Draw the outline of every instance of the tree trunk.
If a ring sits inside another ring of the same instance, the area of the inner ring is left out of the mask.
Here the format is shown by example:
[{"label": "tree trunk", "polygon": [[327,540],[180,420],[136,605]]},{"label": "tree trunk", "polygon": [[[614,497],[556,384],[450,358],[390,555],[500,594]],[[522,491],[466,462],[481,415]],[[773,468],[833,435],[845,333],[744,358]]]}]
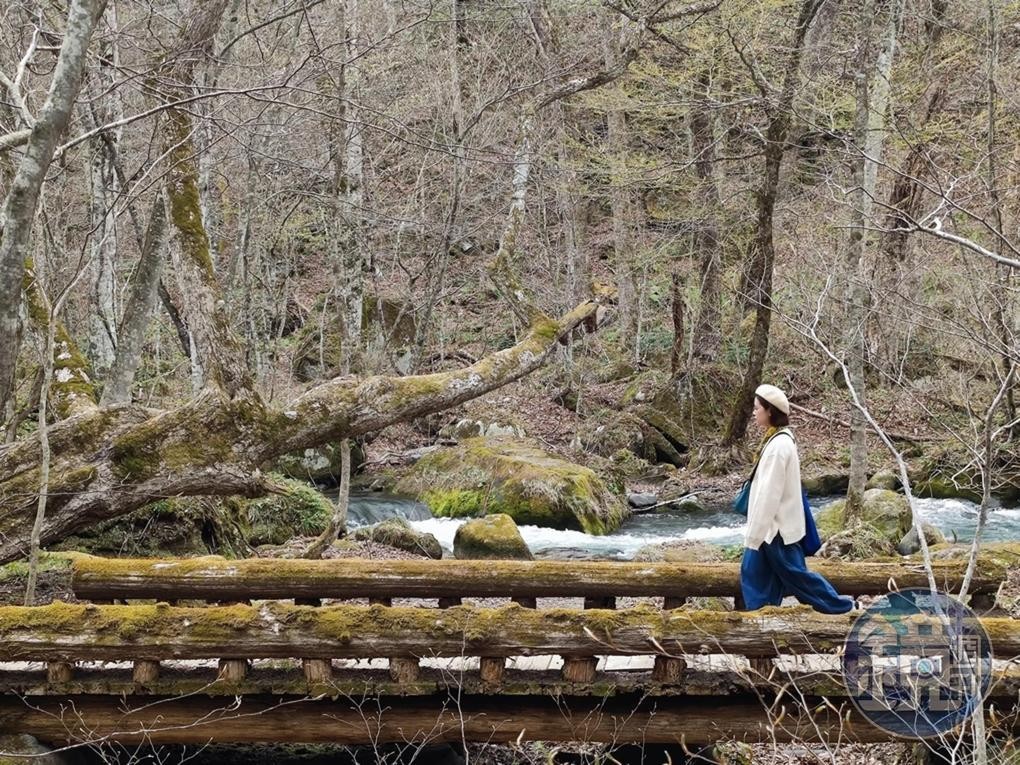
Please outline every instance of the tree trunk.
[{"label": "tree trunk", "polygon": [[[905,162],[897,172],[887,203],[888,212],[885,227],[892,230],[883,235],[884,252],[897,263],[906,260],[908,251],[910,230],[920,211],[924,192],[921,181],[929,162],[930,141],[924,138],[923,126],[933,121],[944,108],[948,100],[949,77],[943,74],[927,91],[923,105],[916,117],[921,138],[911,146]],[[940,62],[942,52],[940,44],[945,27],[945,18],[948,7],[948,0],[931,0],[931,21],[925,24],[927,39],[925,70],[933,70]]]},{"label": "tree trunk", "polygon": [[[93,292],[95,307],[91,320],[89,347],[89,356],[98,377],[103,378],[113,363],[118,340],[117,332],[118,318],[116,273],[118,246],[115,206],[121,192],[116,165],[119,146],[123,128],[114,128],[91,138],[89,164],[91,193]],[[116,37],[117,33],[116,8],[112,6],[108,19],[113,34],[103,44],[98,57],[96,92],[102,96],[90,99],[86,108],[93,128],[108,124],[124,116],[119,90],[115,86],[115,73],[120,63]]]},{"label": "tree trunk", "polygon": [[715,359],[718,355],[721,343],[720,310],[720,286],[721,246],[718,219],[721,200],[714,168],[716,155],[715,122],[709,109],[708,96],[711,83],[708,74],[702,74],[699,80],[699,88],[706,98],[691,109],[690,121],[695,167],[698,179],[697,196],[699,207],[694,236],[695,256],[700,259],[700,298],[697,315],[692,332],[690,354],[691,363]]},{"label": "tree trunk", "polygon": [[[628,143],[628,132],[626,112],[619,104],[610,106],[607,115],[607,146],[610,170],[610,199],[612,215],[612,235],[614,255],[613,265],[616,275],[621,332],[620,336],[624,350],[636,360],[640,357],[639,318],[639,295],[638,276],[631,239],[635,220],[635,203],[626,174]],[[607,71],[616,68],[621,57],[621,32],[614,22],[606,26],[605,49],[605,66]]]},{"label": "tree trunk", "polygon": [[166,227],[165,203],[161,194],[154,199],[141,251],[140,261],[133,276],[129,298],[125,308],[116,355],[104,389],[101,404],[106,405],[131,402],[131,389],[137,369],[141,362],[146,332],[149,325],[158,290],[164,254]]},{"label": "tree trunk", "polygon": [[465,127],[460,61],[461,51],[468,43],[462,0],[450,0],[451,14],[450,36],[448,46],[449,83],[451,99],[450,151],[452,159],[450,201],[439,248],[435,255],[434,266],[427,272],[422,309],[418,313],[411,353],[410,371],[417,371],[425,352],[433,322],[433,313],[442,291],[460,216],[465,170],[465,159],[463,131]]},{"label": "tree trunk", "polygon": [[683,291],[683,283],[681,274],[675,269],[671,277],[671,305],[673,332],[671,355],[671,375],[675,378],[681,373],[681,364],[684,354],[684,314],[686,309]]},{"label": "tree trunk", "polygon": [[[856,76],[857,96],[855,135],[856,156],[846,261],[847,286],[845,293],[847,302],[843,310],[847,320],[844,328],[850,339],[847,365],[850,381],[863,405],[867,401],[865,371],[871,290],[867,257],[870,240],[865,229],[871,222],[878,170],[884,145],[886,116],[889,105],[889,81],[895,50],[898,26],[902,12],[902,0],[892,0],[886,12],[886,23],[880,37],[877,55],[871,53],[875,36],[872,31],[882,13],[875,3],[866,3],[861,14],[861,48]],[[860,516],[868,469],[868,424],[858,406],[851,405],[850,420],[851,427],[850,462],[847,514],[848,522]]]},{"label": "tree trunk", "polygon": [[26,259],[41,187],[59,140],[66,129],[81,82],[92,33],[106,6],[106,0],[73,0],[70,6],[66,29],[46,100],[29,137],[27,148],[3,205],[2,218],[5,222],[0,245],[0,412],[4,412],[14,384],[16,365],[21,343],[21,293]]},{"label": "tree trunk", "polygon": [[763,178],[757,194],[757,231],[750,253],[748,269],[756,281],[749,287],[755,297],[756,319],[751,341],[748,364],[742,384],[735,400],[722,442],[723,447],[732,447],[743,438],[753,407],[754,391],[759,384],[768,348],[772,301],[772,285],[775,251],[773,231],[774,213],[781,169],[791,117],[792,102],[799,83],[800,64],[806,34],[823,0],[802,0],[791,49],[785,65],[782,89],[777,102],[772,107],[765,143],[765,165]]},{"label": "tree trunk", "polygon": [[[1007,440],[1014,440],[1020,432],[1020,425],[1017,421],[1017,409],[1014,395],[1013,370],[1015,365],[1013,351],[1017,336],[1013,294],[1014,290],[1012,269],[1001,263],[995,265],[996,276],[993,294],[993,313],[994,325],[998,331],[1002,352],[1001,362],[1002,378],[1007,381],[1004,404],[1006,421],[1011,424],[1007,430]],[[996,82],[999,46],[999,35],[995,0],[988,1],[987,105],[988,112],[987,143],[987,184],[992,203],[991,224],[997,237],[1005,237],[996,148],[998,94]],[[993,247],[997,253],[1001,250],[1001,241],[996,240]]]},{"label": "tree trunk", "polygon": [[209,242],[202,218],[193,124],[189,110],[173,106],[174,98],[188,95],[194,83],[194,72],[198,58],[196,52],[206,51],[211,45],[229,0],[212,0],[197,7],[166,58],[166,75],[175,87],[169,87],[164,97],[168,105],[163,125],[163,146],[168,158],[165,189],[168,201],[173,233],[172,255],[184,305],[185,317],[190,334],[193,362],[199,363],[207,383],[216,385],[232,396],[251,388],[251,379],[243,360],[240,344],[228,322],[214,271]]}]

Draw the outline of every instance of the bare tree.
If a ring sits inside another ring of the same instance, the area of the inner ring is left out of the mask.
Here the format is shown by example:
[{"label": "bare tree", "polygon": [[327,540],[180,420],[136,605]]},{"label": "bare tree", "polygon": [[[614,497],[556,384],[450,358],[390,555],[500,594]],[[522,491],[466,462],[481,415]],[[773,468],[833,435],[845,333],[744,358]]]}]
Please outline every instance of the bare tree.
[{"label": "bare tree", "polygon": [[41,188],[59,141],[67,127],[81,82],[90,40],[94,29],[106,6],[106,0],[74,0],[69,7],[66,29],[46,100],[32,127],[25,152],[4,202],[0,220],[2,235],[0,242],[0,411],[4,411],[14,383],[17,360],[21,343],[21,295],[25,262],[27,257]]}]

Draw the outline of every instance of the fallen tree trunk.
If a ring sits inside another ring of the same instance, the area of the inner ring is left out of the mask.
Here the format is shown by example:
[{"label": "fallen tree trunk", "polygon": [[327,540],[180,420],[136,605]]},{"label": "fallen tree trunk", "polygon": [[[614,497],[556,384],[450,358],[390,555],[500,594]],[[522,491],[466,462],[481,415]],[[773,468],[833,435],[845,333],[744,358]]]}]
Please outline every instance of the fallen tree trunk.
[{"label": "fallen tree trunk", "polygon": [[[258,468],[281,454],[367,433],[428,413],[445,410],[516,380],[541,366],[561,338],[567,338],[575,328],[595,313],[597,302],[582,304],[558,320],[540,316],[519,343],[459,370],[405,377],[336,378],[314,387],[279,410],[268,405],[253,393],[232,397],[218,389],[207,389],[176,410],[158,411],[131,404],[92,409],[55,424],[49,434],[54,461],[50,469],[47,515],[41,537],[43,546],[75,531],[166,497],[188,495],[224,495],[261,496],[270,488]],[[26,555],[38,489],[41,457],[39,441],[31,439],[0,446],[0,564]]]},{"label": "fallen tree trunk", "polygon": [[[14,697],[0,697],[0,729],[12,733],[26,733],[51,744],[114,742],[141,744],[205,744],[209,741],[243,743],[270,742],[359,744],[398,742],[406,746],[466,741],[515,742],[519,740],[709,744],[722,739],[774,742],[876,742],[892,740],[893,735],[870,724],[846,703],[840,708],[812,696],[778,710],[769,710],[755,697],[723,696],[714,698],[642,700],[639,696],[608,700],[536,697],[461,697],[453,705],[445,694],[429,698],[311,699],[281,702],[270,697],[239,699],[235,705],[208,698],[181,699],[148,697],[133,710],[117,698],[86,696],[32,700],[31,706]],[[998,718],[996,728],[1015,729],[1016,717]]]},{"label": "fallen tree trunk", "polygon": [[[173,560],[109,559],[76,555],[72,588],[79,599],[111,600],[115,598],[202,599],[213,601],[286,598],[513,597],[712,596],[739,595],[739,563],[656,563],[568,561],[356,560],[249,559],[196,558]],[[927,587],[927,575],[922,564],[889,562],[843,562],[823,559],[811,561],[810,568],[825,575],[842,594],[856,595],[885,593],[893,582],[896,588]],[[994,593],[1005,578],[1007,567],[1004,562],[982,558],[972,581],[971,593]],[[933,560],[935,579],[946,592],[958,588],[965,573],[967,560]]]},{"label": "fallen tree trunk", "polygon": [[[117,606],[55,603],[42,607],[0,607],[0,661],[22,660],[57,661],[95,660],[100,661],[230,658],[292,658],[315,659],[400,657],[515,656],[554,655],[583,658],[599,655],[623,655],[661,653],[714,654],[731,653],[750,657],[833,652],[842,646],[855,616],[818,614],[809,608],[769,608],[753,612],[728,612],[638,609],[618,610],[535,610],[514,605],[490,610],[461,606],[444,609],[373,606],[296,606],[274,602],[257,606],[173,607],[166,604]],[[1020,622],[1007,618],[980,619],[998,656],[1020,654]],[[935,619],[912,617],[901,620],[905,626],[937,625]]]}]

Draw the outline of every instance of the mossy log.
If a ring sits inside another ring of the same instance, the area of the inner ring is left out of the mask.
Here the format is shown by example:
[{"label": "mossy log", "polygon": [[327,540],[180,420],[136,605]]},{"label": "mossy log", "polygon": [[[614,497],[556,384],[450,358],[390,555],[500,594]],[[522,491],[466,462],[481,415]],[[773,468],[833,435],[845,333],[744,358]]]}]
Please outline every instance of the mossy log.
[{"label": "mossy log", "polygon": [[[510,742],[521,740],[551,741],[709,743],[726,738],[754,741],[840,741],[879,742],[893,739],[892,735],[866,722],[846,703],[840,708],[813,696],[784,709],[781,725],[770,725],[776,718],[758,699],[744,697],[686,698],[643,700],[638,696],[608,700],[565,697],[513,698],[509,704],[502,699],[483,696],[464,696],[453,706],[446,697],[371,699],[368,714],[359,700],[321,698],[282,703],[270,698],[246,698],[228,706],[221,700],[203,698],[183,699],[148,697],[134,709],[125,710],[122,699],[84,696],[37,700],[28,706],[19,698],[0,697],[0,728],[11,733],[28,733],[49,744],[77,743],[99,739],[124,743],[165,744],[205,744],[209,741],[241,743],[276,742],[344,744],[398,742],[409,745],[467,741]],[[990,728],[1016,728],[1016,717],[999,717]]]},{"label": "mossy log", "polygon": [[[663,596],[677,598],[696,596],[733,596],[739,592],[739,563],[657,563],[572,561],[360,560],[249,559],[231,560],[210,557],[174,560],[112,559],[76,555],[72,587],[79,599],[145,598],[222,600],[227,599],[437,597],[505,597],[516,598],[566,596],[599,597],[626,596]],[[929,585],[921,563],[883,562],[844,562],[818,559],[808,565],[828,578],[839,592],[854,595],[886,593],[894,581],[897,589]],[[999,558],[982,558],[971,584],[971,593],[994,593],[1006,577],[1007,565]],[[937,583],[945,592],[958,589],[966,567],[966,560],[934,560],[933,565]]]},{"label": "mossy log", "polygon": [[[135,405],[117,405],[92,409],[54,424],[49,435],[53,458],[50,470],[48,506],[41,541],[44,546],[97,522],[122,515],[167,496],[225,495],[262,496],[271,488],[259,467],[284,454],[377,431],[393,424],[458,405],[518,379],[541,366],[557,343],[597,310],[598,304],[589,300],[557,320],[546,317],[538,319],[519,343],[457,370],[407,377],[339,377],[316,386],[280,408],[271,407],[250,389],[233,395],[211,387],[177,409],[162,411]],[[41,451],[37,438],[0,445],[0,564],[26,555],[40,484]]]},{"label": "mossy log", "polygon": [[[492,609],[460,606],[444,609],[345,605],[312,607],[270,602],[255,606],[172,607],[167,604],[108,606],[56,603],[38,607],[0,607],[0,661],[150,660],[228,658],[234,660],[261,658],[343,658],[561,655],[566,658],[588,658],[595,655],[648,655],[663,650],[671,654],[707,654],[730,653],[752,657],[833,652],[840,648],[856,615],[822,615],[806,607],[768,608],[753,612],[664,611],[647,607],[623,610],[526,609],[516,605]],[[1007,618],[988,618],[981,620],[997,655],[1020,655],[1020,621]],[[920,625],[934,623],[924,617],[910,617]]]}]

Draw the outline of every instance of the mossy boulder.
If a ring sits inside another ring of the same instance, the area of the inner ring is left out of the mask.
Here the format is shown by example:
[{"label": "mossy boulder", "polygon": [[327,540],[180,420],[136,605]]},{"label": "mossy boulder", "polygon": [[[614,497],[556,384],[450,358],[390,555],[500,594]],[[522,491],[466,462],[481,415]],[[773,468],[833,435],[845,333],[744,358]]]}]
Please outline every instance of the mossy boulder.
[{"label": "mossy boulder", "polygon": [[626,451],[643,458],[645,454],[643,428],[642,420],[631,412],[623,411],[600,410],[579,425],[572,446],[600,456],[609,457],[621,451]]},{"label": "mossy boulder", "polygon": [[324,530],[333,512],[333,504],[311,485],[301,481],[278,477],[273,480],[277,488],[276,493],[257,499],[247,500],[234,498],[229,502],[238,503],[248,525],[248,542],[253,546],[264,544],[282,544],[296,537],[317,535]]},{"label": "mossy boulder", "polygon": [[[290,453],[277,458],[270,468],[292,479],[306,481],[321,485],[334,486],[339,484],[341,473],[341,447],[337,442]],[[351,456],[351,473],[356,472],[365,461],[364,447],[358,442],[352,440],[350,452]]]},{"label": "mossy boulder", "polygon": [[663,463],[679,467],[686,465],[689,460],[687,439],[681,428],[668,414],[651,406],[641,405],[622,411],[601,410],[579,427],[573,445],[588,452],[603,456],[610,456],[624,450],[649,463]]},{"label": "mossy boulder", "polygon": [[894,544],[875,527],[865,523],[858,522],[843,528],[828,536],[819,531],[825,541],[818,553],[819,557],[836,558],[843,560],[859,560],[883,557],[887,558],[895,555]]},{"label": "mossy boulder", "polygon": [[680,513],[704,512],[708,511],[706,507],[696,494],[688,494],[672,502],[668,505],[661,508],[661,512],[682,512]]},{"label": "mossy boulder", "polygon": [[[882,489],[870,489],[863,493],[861,516],[853,526],[859,525],[874,530],[876,538],[887,541],[890,547],[898,543],[911,528],[912,522],[910,507],[905,497],[893,491]],[[847,501],[843,499],[829,504],[818,513],[816,520],[819,533],[824,541],[849,530],[846,519],[846,509]]]},{"label": "mossy boulder", "polygon": [[970,460],[948,448],[941,448],[927,454],[913,466],[910,472],[911,488],[914,495],[919,497],[941,499],[963,499],[977,503],[981,501],[982,494],[980,476],[973,466],[959,468],[961,464],[966,465]]},{"label": "mossy boulder", "polygon": [[493,514],[485,517],[469,520],[457,530],[454,540],[454,556],[459,559],[496,559],[531,560],[533,557],[517,526],[508,514]]},{"label": "mossy boulder", "polygon": [[[921,548],[919,535],[915,529],[911,528],[904,536],[896,546],[897,552],[902,555],[910,555],[918,552]],[[926,543],[930,547],[937,544],[942,544],[947,541],[939,529],[928,523],[922,523],[922,530],[924,534]]]},{"label": "mossy boulder", "polygon": [[433,534],[415,531],[404,518],[391,518],[374,525],[358,529],[351,534],[352,539],[359,541],[367,540],[434,559],[441,559],[443,553],[441,545]]},{"label": "mossy boulder", "polygon": [[581,530],[593,534],[605,534],[615,530],[629,513],[625,505],[591,469],[561,459],[546,452],[533,442],[520,440],[475,438],[466,440],[456,446],[439,449],[424,456],[398,481],[395,488],[400,493],[420,496],[437,517],[471,517],[505,512],[518,523],[561,529]]},{"label": "mossy boulder", "polygon": [[966,482],[962,482],[949,476],[937,473],[913,482],[912,492],[919,497],[941,499],[963,499],[977,503],[981,502],[981,492],[979,488]]},{"label": "mossy boulder", "polygon": [[846,493],[849,486],[849,477],[846,473],[830,472],[821,472],[813,475],[802,477],[802,483],[809,496],[831,496]]},{"label": "mossy boulder", "polygon": [[866,489],[871,489],[875,488],[896,491],[902,486],[899,477],[894,471],[886,469],[877,472],[870,477],[866,485]]}]

